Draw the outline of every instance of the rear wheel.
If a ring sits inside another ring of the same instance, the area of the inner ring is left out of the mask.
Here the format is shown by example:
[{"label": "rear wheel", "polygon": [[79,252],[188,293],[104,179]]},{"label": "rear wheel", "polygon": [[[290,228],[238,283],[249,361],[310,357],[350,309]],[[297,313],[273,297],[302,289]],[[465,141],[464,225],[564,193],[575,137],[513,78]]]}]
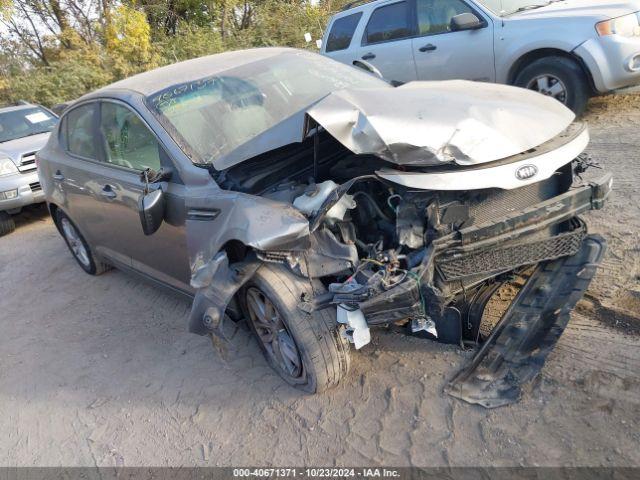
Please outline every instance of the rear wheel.
[{"label": "rear wheel", "polygon": [[59,210],[56,213],[56,220],[62,235],[69,249],[77,262],[86,273],[93,275],[99,275],[110,269],[109,265],[98,260],[93,254],[87,242],[67,215]]},{"label": "rear wheel", "polygon": [[520,71],[515,80],[515,85],[536,91],[544,95],[554,98],[567,106],[578,115],[584,114],[589,97],[589,85],[584,72],[577,62],[568,58],[553,56],[537,59]]},{"label": "rear wheel", "polygon": [[[348,342],[341,336],[337,326],[335,309],[327,309],[308,314],[299,309],[298,305],[304,295],[313,295],[309,281],[298,277],[279,265],[265,264],[256,273],[252,279],[242,291],[242,297],[248,322],[268,362],[287,383],[308,393],[320,392],[337,385],[348,372],[350,360]],[[320,285],[315,286],[315,293],[320,293],[325,289]]]},{"label": "rear wheel", "polygon": [[0,236],[6,235],[6,234],[10,233],[15,230],[15,224],[13,219],[11,215],[4,211],[0,211]]}]

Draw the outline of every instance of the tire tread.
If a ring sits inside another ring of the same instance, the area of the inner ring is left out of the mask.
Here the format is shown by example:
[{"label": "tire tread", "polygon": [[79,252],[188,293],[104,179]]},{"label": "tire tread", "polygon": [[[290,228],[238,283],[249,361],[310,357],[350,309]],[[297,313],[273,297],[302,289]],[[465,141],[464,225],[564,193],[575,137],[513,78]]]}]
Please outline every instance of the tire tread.
[{"label": "tire tread", "polygon": [[15,223],[11,215],[5,212],[0,212],[0,236],[7,235],[15,230]]},{"label": "tire tread", "polygon": [[[349,346],[338,331],[335,311],[328,309],[317,311],[312,314],[306,314],[297,307],[303,293],[311,293],[311,284],[309,280],[298,277],[280,265],[270,264],[265,264],[256,273],[250,283],[263,290],[271,290],[285,306],[287,312],[282,312],[291,329],[299,348],[303,350],[311,365],[306,365],[308,375],[311,374],[315,380],[315,385],[307,385],[304,389],[312,393],[321,392],[334,387],[347,375],[350,365]],[[325,288],[321,285],[313,285],[317,291]]]},{"label": "tire tread", "polygon": [[561,75],[569,91],[568,93],[567,106],[578,116],[582,115],[586,109],[587,104],[590,96],[590,89],[588,80],[582,67],[575,60],[561,56],[553,55],[539,58],[535,60],[523,67],[517,75],[514,84],[521,87],[525,88],[531,79],[541,74],[547,73]]}]

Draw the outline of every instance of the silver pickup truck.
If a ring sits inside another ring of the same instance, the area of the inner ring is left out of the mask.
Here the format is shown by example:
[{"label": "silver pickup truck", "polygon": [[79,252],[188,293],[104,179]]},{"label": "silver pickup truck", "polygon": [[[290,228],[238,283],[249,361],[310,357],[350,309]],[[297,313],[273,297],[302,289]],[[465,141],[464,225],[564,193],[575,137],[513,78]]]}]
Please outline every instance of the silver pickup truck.
[{"label": "silver pickup truck", "polygon": [[56,115],[43,107],[31,104],[22,103],[18,105],[0,108],[0,236],[10,232],[16,227],[11,215],[17,213],[25,206],[45,201],[38,177],[35,155],[47,142],[51,130],[57,121]]}]

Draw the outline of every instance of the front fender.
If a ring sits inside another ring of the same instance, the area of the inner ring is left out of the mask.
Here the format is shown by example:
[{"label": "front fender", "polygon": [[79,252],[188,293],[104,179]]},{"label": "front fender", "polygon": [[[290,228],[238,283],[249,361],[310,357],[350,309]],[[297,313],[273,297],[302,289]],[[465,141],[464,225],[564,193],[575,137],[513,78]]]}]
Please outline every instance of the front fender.
[{"label": "front fender", "polygon": [[212,195],[188,199],[186,225],[188,249],[192,276],[207,263],[211,261],[227,242],[234,240],[257,250],[303,250],[309,247],[309,222],[303,214],[290,205],[259,197],[236,192],[221,191]]},{"label": "front fender", "polygon": [[240,261],[230,264],[223,246],[232,239],[256,250],[306,250],[310,244],[309,222],[299,211],[287,204],[241,193],[208,190],[208,194],[190,196],[187,201],[186,230],[191,272],[191,285],[196,291],[189,321],[189,330],[200,335],[211,333],[223,337],[222,326],[228,304],[239,289],[250,279],[261,264],[253,252]]}]

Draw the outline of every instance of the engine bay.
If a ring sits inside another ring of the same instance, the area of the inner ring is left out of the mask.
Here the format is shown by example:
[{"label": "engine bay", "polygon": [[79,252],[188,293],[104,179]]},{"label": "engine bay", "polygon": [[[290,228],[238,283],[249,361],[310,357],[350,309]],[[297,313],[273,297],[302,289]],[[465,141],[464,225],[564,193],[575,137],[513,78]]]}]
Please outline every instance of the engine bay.
[{"label": "engine bay", "polygon": [[[499,242],[499,249],[532,244],[530,250],[518,255],[509,250],[500,259],[495,243],[485,240],[486,246],[460,248],[456,238],[458,232],[495,221],[567,192],[573,184],[575,165],[568,163],[549,179],[513,190],[489,189],[458,191],[434,191],[407,188],[374,175],[388,162],[371,155],[354,155],[322,129],[300,144],[290,145],[270,154],[268,158],[257,158],[215,175],[223,188],[251,194],[293,206],[310,219],[311,247],[301,251],[257,251],[260,261],[286,264],[298,275],[321,281],[327,292],[307,301],[300,307],[308,309],[338,308],[338,317],[347,325],[343,333],[358,348],[366,344],[369,326],[396,324],[406,325],[411,332],[449,343],[479,342],[483,340],[482,312],[491,293],[520,275],[522,269],[539,261],[575,253],[585,232],[584,224],[574,218],[540,227]],[[553,252],[535,252],[537,242],[543,242],[568,234],[573,239]],[[468,252],[481,255],[466,268],[458,265]]]}]

